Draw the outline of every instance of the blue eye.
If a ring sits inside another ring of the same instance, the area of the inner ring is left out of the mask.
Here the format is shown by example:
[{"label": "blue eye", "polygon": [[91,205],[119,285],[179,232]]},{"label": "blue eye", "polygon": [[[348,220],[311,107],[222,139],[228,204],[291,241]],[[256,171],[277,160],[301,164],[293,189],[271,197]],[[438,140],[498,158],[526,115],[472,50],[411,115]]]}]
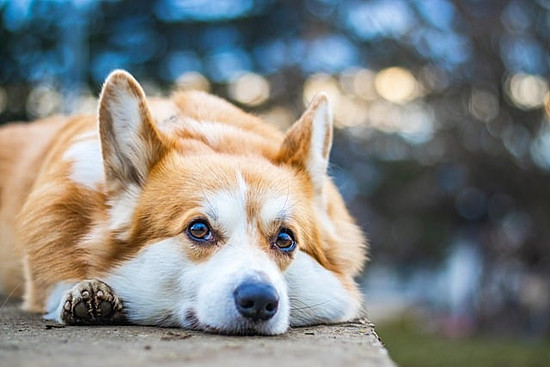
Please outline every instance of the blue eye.
[{"label": "blue eye", "polygon": [[189,226],[187,230],[187,235],[193,240],[199,242],[205,242],[213,240],[213,235],[211,230],[206,220],[194,220]]},{"label": "blue eye", "polygon": [[275,246],[276,246],[281,250],[285,252],[290,252],[294,250],[296,246],[296,242],[293,234],[292,231],[286,228],[281,228],[276,238],[275,242]]}]

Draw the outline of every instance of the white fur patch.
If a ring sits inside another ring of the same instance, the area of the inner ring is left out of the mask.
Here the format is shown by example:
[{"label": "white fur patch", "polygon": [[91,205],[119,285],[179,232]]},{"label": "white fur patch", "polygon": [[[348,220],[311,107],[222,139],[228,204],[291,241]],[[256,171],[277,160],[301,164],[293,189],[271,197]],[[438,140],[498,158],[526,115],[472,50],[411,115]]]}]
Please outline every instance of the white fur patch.
[{"label": "white fur patch", "polygon": [[109,228],[102,223],[99,223],[92,226],[90,230],[84,235],[80,239],[77,243],[77,246],[88,251],[89,249],[93,249],[102,246],[103,244],[102,242],[110,235],[111,231]]},{"label": "white fur patch", "polygon": [[[141,190],[137,185],[128,185],[122,193],[114,200],[110,200],[109,221],[109,229],[119,231],[128,228],[132,219],[139,197]],[[126,239],[129,234],[124,231],[121,231],[118,237],[123,240]]]},{"label": "white fur patch", "polygon": [[295,326],[302,326],[320,323],[345,321],[356,317],[360,309],[360,301],[353,298],[334,274],[323,267],[315,260],[307,254],[300,251],[293,262],[284,274],[286,281],[291,306],[290,317],[290,325]]},{"label": "white fur patch", "polygon": [[124,312],[129,320],[138,324],[168,326],[182,326],[179,321],[181,317],[178,313],[182,303],[186,303],[192,291],[182,281],[183,274],[191,265],[184,255],[179,242],[174,239],[166,239],[150,246],[141,251],[134,259],[126,262],[107,277],[103,281],[111,287],[124,304]]},{"label": "white fur patch", "polygon": [[[74,182],[93,190],[97,190],[99,185],[105,181],[103,163],[101,154],[100,143],[97,139],[91,140],[80,140],[75,143],[63,154],[63,160],[72,162],[72,169],[69,178]],[[83,137],[77,135],[77,139]],[[97,136],[94,132],[93,136]]]},{"label": "white fur patch", "polygon": [[43,317],[47,320],[53,320],[62,323],[61,316],[67,292],[69,292],[74,286],[77,282],[58,282],[53,288],[47,300],[46,305],[46,313]]}]

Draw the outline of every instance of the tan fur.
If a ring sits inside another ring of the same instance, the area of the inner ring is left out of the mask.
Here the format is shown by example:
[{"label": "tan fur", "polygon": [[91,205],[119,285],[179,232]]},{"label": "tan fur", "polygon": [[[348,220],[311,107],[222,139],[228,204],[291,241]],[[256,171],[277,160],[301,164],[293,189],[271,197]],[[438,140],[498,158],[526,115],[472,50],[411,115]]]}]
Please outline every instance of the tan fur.
[{"label": "tan fur", "polygon": [[[304,167],[309,151],[300,142],[311,137],[311,121],[318,99],[302,117],[305,122],[292,128],[286,136],[257,118],[216,97],[200,92],[176,92],[169,100],[147,101],[139,85],[131,81],[113,80],[117,83],[127,83],[127,88],[140,102],[140,117],[145,123],[139,135],[146,142],[148,175],[135,171],[120,171],[116,165],[116,152],[112,152],[112,124],[109,107],[113,93],[107,85],[101,97],[99,113],[102,150],[107,181],[96,190],[76,184],[69,177],[73,164],[63,159],[65,152],[86,133],[98,130],[95,116],[69,118],[57,117],[28,124],[15,124],[0,128],[0,281],[8,293],[20,284],[22,275],[21,258],[26,261],[25,309],[42,312],[47,297],[53,285],[63,280],[81,280],[108,273],[115,265],[133,257],[146,245],[166,237],[181,236],[182,241],[188,241],[182,233],[186,224],[195,217],[199,198],[190,185],[194,180],[206,191],[223,188],[236,178],[221,171],[208,171],[209,162],[239,169],[254,188],[250,192],[261,193],[264,186],[279,182],[292,182],[293,195],[300,198],[300,217],[294,218],[297,225],[292,229],[300,239],[300,249],[311,255],[323,266],[336,274],[350,291],[358,294],[353,278],[361,270],[365,255],[365,240],[346,208],[336,188],[328,178],[323,186],[324,200],[316,204],[316,191]],[[111,200],[124,194],[123,182],[129,181],[149,187],[140,198],[131,222],[126,227],[112,232],[108,224]],[[257,236],[264,251],[272,251],[264,239],[273,234],[278,228],[264,228],[259,222]],[[213,250],[206,248],[194,250],[189,246],[187,255],[195,262],[205,261]],[[279,254],[272,254],[282,271],[291,263],[292,257]],[[248,216],[254,219],[257,198],[251,197]],[[320,210],[328,216],[332,229],[323,225]],[[325,156],[330,151],[330,132],[325,135]],[[175,112],[160,120],[154,116],[165,116],[167,103]],[[188,159],[199,154],[205,156],[200,160]],[[200,124],[210,124],[208,131],[200,128]],[[288,185],[281,185],[280,191],[289,190]],[[16,256],[14,248],[22,250]],[[249,161],[242,157],[255,157]]]},{"label": "tan fur", "polygon": [[68,122],[66,118],[52,118],[29,124],[12,124],[4,126],[0,129],[0,265],[0,289],[4,289],[5,293],[21,294],[23,290],[22,251],[16,251],[15,228],[15,218],[29,194],[44,160],[46,154],[50,150],[55,138]]}]

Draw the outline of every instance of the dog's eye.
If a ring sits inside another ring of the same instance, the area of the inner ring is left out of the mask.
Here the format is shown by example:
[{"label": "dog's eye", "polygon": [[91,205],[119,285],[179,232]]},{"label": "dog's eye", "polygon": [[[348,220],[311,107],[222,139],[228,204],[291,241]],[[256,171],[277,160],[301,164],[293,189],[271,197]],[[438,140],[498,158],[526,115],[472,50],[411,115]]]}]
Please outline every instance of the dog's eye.
[{"label": "dog's eye", "polygon": [[192,240],[200,242],[204,242],[212,240],[213,236],[210,228],[208,224],[205,220],[194,220],[189,226],[187,230],[187,234]]},{"label": "dog's eye", "polygon": [[296,242],[293,235],[292,231],[286,228],[281,228],[277,236],[275,243],[276,246],[283,251],[288,252],[294,250],[296,246]]}]

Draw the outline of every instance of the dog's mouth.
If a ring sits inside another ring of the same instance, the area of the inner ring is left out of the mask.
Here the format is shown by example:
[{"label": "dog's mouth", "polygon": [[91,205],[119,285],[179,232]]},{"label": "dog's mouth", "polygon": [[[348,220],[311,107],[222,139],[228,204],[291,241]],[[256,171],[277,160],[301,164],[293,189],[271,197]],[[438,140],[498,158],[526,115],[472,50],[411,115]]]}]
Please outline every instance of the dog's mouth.
[{"label": "dog's mouth", "polygon": [[191,309],[192,310],[187,310],[185,316],[185,327],[192,330],[201,330],[200,326],[201,326],[197,316],[196,315],[195,311]]},{"label": "dog's mouth", "polygon": [[272,336],[276,334],[270,331],[270,320],[262,320],[250,321],[239,317],[236,319],[226,327],[216,327],[203,322],[200,322],[194,310],[187,310],[185,317],[185,328],[196,331],[201,331],[213,334],[224,335],[251,336]]},{"label": "dog's mouth", "polygon": [[249,323],[237,324],[233,327],[227,328],[223,328],[215,327],[204,324],[198,324],[199,328],[196,330],[199,330],[214,334],[222,335],[245,336],[272,336],[276,334],[268,331],[268,328],[265,321],[261,321],[254,325],[250,325]]}]

